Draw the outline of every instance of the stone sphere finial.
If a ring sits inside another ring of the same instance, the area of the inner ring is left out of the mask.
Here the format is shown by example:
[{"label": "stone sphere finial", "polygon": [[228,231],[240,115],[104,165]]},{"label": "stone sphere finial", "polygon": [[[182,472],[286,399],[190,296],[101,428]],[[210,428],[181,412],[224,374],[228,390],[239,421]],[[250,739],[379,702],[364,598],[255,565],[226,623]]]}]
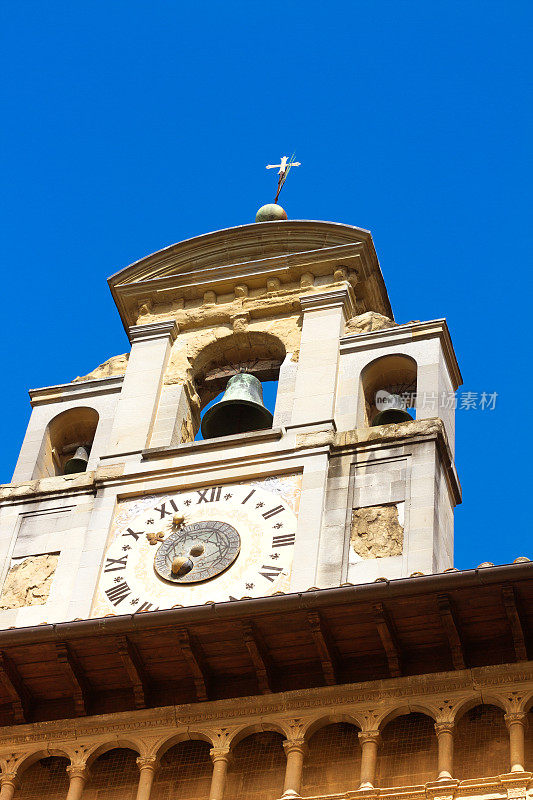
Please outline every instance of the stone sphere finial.
[{"label": "stone sphere finial", "polygon": [[256,223],[262,222],[273,221],[287,220],[287,213],[280,205],[272,203],[262,206],[257,212],[255,219]]}]

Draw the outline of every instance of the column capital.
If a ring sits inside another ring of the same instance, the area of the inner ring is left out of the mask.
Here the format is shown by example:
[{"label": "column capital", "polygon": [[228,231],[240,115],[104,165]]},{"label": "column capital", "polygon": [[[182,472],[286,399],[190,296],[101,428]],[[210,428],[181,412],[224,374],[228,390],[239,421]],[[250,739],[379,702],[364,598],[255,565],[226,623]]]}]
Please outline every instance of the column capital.
[{"label": "column capital", "polygon": [[528,716],[527,712],[511,712],[504,715],[505,722],[508,729],[515,724],[520,724],[526,730],[528,723]]},{"label": "column capital", "polygon": [[85,781],[89,780],[90,773],[85,763],[81,764],[71,764],[66,767],[66,771],[70,779],[76,778],[80,778]]},{"label": "column capital", "polygon": [[11,771],[9,772],[3,772],[0,776],[0,786],[11,786],[16,789],[19,787],[20,779],[16,771]]},{"label": "column capital", "polygon": [[454,721],[449,720],[447,721],[441,721],[435,722],[434,727],[437,737],[443,733],[448,733],[453,734],[454,729],[455,725]]},{"label": "column capital", "polygon": [[141,756],[137,757],[136,762],[138,767],[140,771],[145,770],[151,771],[155,771],[159,764],[159,760],[156,756],[152,755],[153,756]]},{"label": "column capital", "polygon": [[296,738],[294,739],[286,739],[283,743],[283,747],[287,756],[293,752],[299,752],[305,755],[307,749],[307,745],[304,738]]},{"label": "column capital", "polygon": [[230,759],[230,751],[229,747],[214,747],[210,749],[210,756],[213,763],[214,764],[219,761],[229,763]]},{"label": "column capital", "polygon": [[157,322],[130,326],[128,330],[128,337],[131,344],[143,341],[165,338],[169,338],[172,344],[175,340],[179,331],[179,327],[174,319]]},{"label": "column capital", "polygon": [[348,320],[354,315],[356,306],[354,291],[351,285],[346,281],[331,289],[304,295],[299,297],[300,302],[303,312],[339,307],[343,310],[345,318]]},{"label": "column capital", "polygon": [[359,731],[358,736],[361,746],[367,742],[374,742],[378,745],[381,739],[379,730],[373,730],[371,731]]}]

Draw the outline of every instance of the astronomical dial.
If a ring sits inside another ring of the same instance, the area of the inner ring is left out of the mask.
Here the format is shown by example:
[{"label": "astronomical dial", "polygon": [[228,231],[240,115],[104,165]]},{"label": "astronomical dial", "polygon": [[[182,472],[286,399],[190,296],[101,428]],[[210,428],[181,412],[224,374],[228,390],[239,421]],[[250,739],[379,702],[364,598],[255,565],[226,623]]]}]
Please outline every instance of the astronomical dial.
[{"label": "astronomical dial", "polygon": [[224,522],[213,520],[200,521],[184,526],[178,531],[169,535],[160,546],[155,557],[154,566],[158,575],[165,580],[176,583],[195,583],[210,579],[226,570],[236,559],[240,550],[240,537],[236,529]]},{"label": "astronomical dial", "polygon": [[244,597],[257,597],[288,590],[296,532],[296,510],[299,497],[299,476],[284,476],[251,483],[231,484],[205,487],[170,495],[145,497],[124,506],[114,527],[114,537],[106,554],[92,612],[93,616],[111,613],[118,614],[232,600]]}]

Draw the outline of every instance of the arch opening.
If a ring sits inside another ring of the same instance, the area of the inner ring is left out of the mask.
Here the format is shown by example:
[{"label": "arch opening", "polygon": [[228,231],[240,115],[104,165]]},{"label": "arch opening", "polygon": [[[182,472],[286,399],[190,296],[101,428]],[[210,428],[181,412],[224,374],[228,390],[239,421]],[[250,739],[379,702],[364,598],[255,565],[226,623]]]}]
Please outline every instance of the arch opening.
[{"label": "arch opening", "polygon": [[166,800],[170,797],[176,796],[185,800],[205,800],[209,795],[212,772],[212,765],[210,755],[210,745],[202,740],[192,739],[180,742],[172,746],[162,755],[152,788],[150,796],[151,800]]},{"label": "arch opening", "polygon": [[48,756],[38,760],[23,771],[19,788],[16,794],[17,800],[55,800],[59,797],[66,797],[69,786],[69,778],[65,768],[70,764],[68,758],[60,756]]},{"label": "arch opening", "polygon": [[122,800],[135,800],[139,781],[139,771],[136,761],[138,753],[130,749],[124,748],[115,748],[106,751],[98,756],[92,764],[90,770],[91,776],[84,790],[83,796],[84,800],[100,800],[103,796],[110,799],[115,798]]},{"label": "arch opening", "polygon": [[85,471],[95,435],[99,419],[99,414],[95,409],[88,407],[76,407],[60,413],[49,422],[46,429],[44,439],[34,472],[33,478],[48,477]]},{"label": "arch opening", "polygon": [[263,731],[247,736],[238,742],[232,752],[232,761],[228,775],[228,782],[225,795],[233,800],[277,800],[282,794],[285,774],[286,762],[285,753],[283,749],[283,735],[273,731]]},{"label": "arch opening", "polygon": [[358,736],[359,729],[353,724],[345,722],[329,723],[315,731],[308,740],[308,750],[304,763],[302,786],[302,795],[311,796],[341,793],[357,790],[361,767],[361,748]]},{"label": "arch opening", "polygon": [[460,780],[498,775],[509,771],[509,737],[505,723],[503,710],[494,705],[480,704],[466,711],[457,722],[454,733],[454,777]]},{"label": "arch opening", "polygon": [[379,357],[366,366],[361,373],[361,382],[363,406],[360,410],[360,423],[369,426],[395,423],[412,420],[414,416],[407,410],[415,407],[417,384],[417,363],[412,357],[402,354],[396,354]]},{"label": "arch opening", "polygon": [[436,778],[438,749],[433,719],[422,713],[416,712],[397,716],[388,722],[381,732],[381,744],[378,755],[376,778],[376,786],[383,788],[398,786],[407,786],[423,784]]}]

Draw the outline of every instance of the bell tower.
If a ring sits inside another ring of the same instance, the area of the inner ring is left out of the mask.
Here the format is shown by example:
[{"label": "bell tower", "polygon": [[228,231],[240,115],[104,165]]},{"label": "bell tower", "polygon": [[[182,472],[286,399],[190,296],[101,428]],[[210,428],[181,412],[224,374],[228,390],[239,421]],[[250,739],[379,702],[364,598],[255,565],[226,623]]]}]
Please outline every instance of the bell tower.
[{"label": "bell tower", "polygon": [[[10,587],[25,556],[53,566],[46,603],[4,607],[5,620],[40,622],[216,602],[438,572],[452,567],[454,506],[461,498],[455,467],[453,394],[461,380],[445,321],[395,323],[370,233],[351,226],[327,222],[291,221],[261,209],[260,222],[188,239],[140,260],[109,278],[109,285],[131,343],[131,353],[114,358],[72,383],[31,392],[33,411],[7,500],[11,513],[5,555],[6,585]],[[60,519],[77,531],[77,549],[56,533],[58,512],[29,511],[18,504],[23,497],[62,497]],[[278,381],[273,415],[262,403],[261,381]],[[71,594],[53,590],[67,559],[73,576]],[[203,408],[223,391],[223,398],[201,417]],[[200,426],[204,440],[194,440]]]}]

